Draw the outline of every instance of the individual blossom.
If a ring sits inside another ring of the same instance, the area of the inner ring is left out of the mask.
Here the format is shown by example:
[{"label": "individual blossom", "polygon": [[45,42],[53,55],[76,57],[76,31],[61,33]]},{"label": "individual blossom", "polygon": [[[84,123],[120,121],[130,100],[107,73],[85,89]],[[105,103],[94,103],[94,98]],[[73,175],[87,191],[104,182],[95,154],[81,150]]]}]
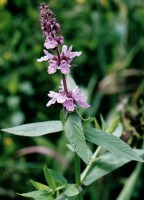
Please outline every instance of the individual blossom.
[{"label": "individual blossom", "polygon": [[67,94],[64,90],[63,85],[59,88],[61,88],[58,93],[51,91],[50,91],[48,95],[51,99],[52,100],[48,101],[47,106],[51,106],[49,105],[54,104],[57,102],[57,103],[61,103],[66,110],[70,112],[73,112],[77,106],[82,106],[80,107],[88,108],[90,105],[86,102],[87,100],[86,96],[84,95],[78,87],[77,85],[72,91],[68,91]]},{"label": "individual blossom", "polygon": [[62,47],[62,51],[60,55],[59,56],[57,55],[53,55],[48,52],[49,51],[44,50],[45,56],[44,56],[39,59],[37,59],[38,62],[49,61],[48,74],[52,74],[56,72],[58,70],[62,71],[60,72],[64,74],[69,74],[70,72],[70,67],[72,66],[72,62],[74,58],[80,56],[81,54],[81,52],[75,51],[73,53],[72,48],[72,46],[68,48],[66,45],[63,45]]},{"label": "individual blossom", "polygon": [[45,42],[44,45],[46,49],[53,49],[58,47],[58,45],[60,45],[64,43],[64,39],[63,36],[59,35],[61,33],[61,29],[60,25],[57,21],[55,15],[51,9],[45,3],[41,3],[40,8],[39,6],[40,16],[41,29],[43,34],[45,38]]},{"label": "individual blossom", "polygon": [[67,63],[72,64],[70,63],[74,60],[72,59],[81,55],[81,52],[75,51],[76,52],[72,52],[72,46],[69,47],[69,48],[65,45],[63,45],[62,50],[62,52],[60,56],[61,56],[61,59],[67,61]]},{"label": "individual blossom", "polygon": [[44,46],[46,49],[54,49],[55,48],[59,45],[63,44],[63,40],[64,40],[62,36],[57,36],[51,37],[53,36],[47,36],[45,41]]}]

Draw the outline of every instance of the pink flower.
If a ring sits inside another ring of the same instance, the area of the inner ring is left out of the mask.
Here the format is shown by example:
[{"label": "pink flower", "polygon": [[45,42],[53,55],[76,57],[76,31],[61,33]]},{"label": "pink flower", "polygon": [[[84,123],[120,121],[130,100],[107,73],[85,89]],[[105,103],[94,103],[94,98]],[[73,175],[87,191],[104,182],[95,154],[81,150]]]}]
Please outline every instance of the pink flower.
[{"label": "pink flower", "polygon": [[59,45],[63,44],[64,40],[65,39],[61,36],[57,36],[53,37],[49,35],[49,37],[48,35],[45,41],[44,46],[46,49],[53,49],[57,47]]},{"label": "pink flower", "polygon": [[72,94],[73,99],[82,107],[88,108],[90,105],[86,103],[87,99],[87,98],[81,91],[78,87],[79,86],[76,86],[73,91]]},{"label": "pink flower", "polygon": [[48,74],[52,74],[56,72],[58,68],[57,62],[54,60],[50,60],[50,64],[48,68]]},{"label": "pink flower", "polygon": [[52,98],[47,104],[46,106],[50,106],[51,104],[55,104],[55,103],[57,100],[59,96],[59,93],[53,92],[54,91],[50,91],[48,95],[51,99]]},{"label": "pink flower", "polygon": [[47,36],[46,41],[45,39],[44,47],[47,49],[53,49],[57,47],[58,45],[57,41],[51,36]]},{"label": "pink flower", "polygon": [[73,100],[72,98],[68,98],[63,104],[63,105],[67,111],[72,112],[73,112],[76,106],[76,105]]},{"label": "pink flower", "polygon": [[51,54],[46,50],[44,50],[44,53],[46,55],[40,58],[36,60],[39,62],[48,61],[48,60],[53,58],[54,56]]},{"label": "pink flower", "polygon": [[60,66],[58,66],[58,69],[62,70],[61,71],[61,73],[65,74],[69,74],[70,73],[70,69],[71,65],[69,64],[64,60],[62,60]]},{"label": "pink flower", "polygon": [[[82,55],[81,54],[81,52],[72,52],[72,45],[69,49],[66,45],[63,45],[61,55],[60,53],[60,57],[51,54],[46,50],[44,50],[44,52],[45,56],[44,56],[39,59],[37,59],[38,62],[49,61],[50,64],[48,68],[48,74],[52,74],[56,72],[58,70],[62,71],[60,72],[64,74],[69,74],[70,72],[71,62],[72,62],[74,57]],[[51,41],[46,41],[45,46],[47,48],[54,47],[56,42],[51,36]]]},{"label": "pink flower", "polygon": [[63,45],[62,48],[61,59],[66,61],[68,61],[66,62],[70,64],[73,60],[74,57],[77,57],[81,55],[81,52],[77,52],[76,50],[76,52],[72,52],[72,46],[69,47],[69,48],[65,45]]},{"label": "pink flower", "polygon": [[65,92],[63,88],[63,85],[61,86],[60,87],[59,93],[57,93],[50,91],[51,92],[47,95],[52,99],[47,103],[47,106],[50,106],[52,104],[57,103],[55,102],[63,104],[63,106],[67,111],[72,112],[74,111],[77,105],[82,106],[80,107],[88,108],[90,106],[87,102],[86,103],[87,99],[78,87],[77,85],[74,89],[75,90],[69,91],[68,92],[68,93]]}]

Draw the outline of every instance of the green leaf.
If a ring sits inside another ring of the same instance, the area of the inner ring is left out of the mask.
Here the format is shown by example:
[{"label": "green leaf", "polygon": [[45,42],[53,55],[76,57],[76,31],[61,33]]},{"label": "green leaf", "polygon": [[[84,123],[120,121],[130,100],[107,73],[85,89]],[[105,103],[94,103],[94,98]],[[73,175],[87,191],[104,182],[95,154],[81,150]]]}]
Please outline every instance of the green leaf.
[{"label": "green leaf", "polygon": [[72,91],[76,86],[76,84],[73,78],[69,75],[68,76],[67,74],[66,79],[68,90]]},{"label": "green leaf", "polygon": [[110,126],[107,128],[106,132],[111,133],[115,132],[114,131],[117,127],[119,123],[120,120],[118,115],[112,122]]},{"label": "green leaf", "polygon": [[63,186],[66,186],[68,183],[64,176],[58,172],[48,168],[45,166],[44,168],[44,172],[46,180],[50,187],[53,188],[54,191],[57,187]]},{"label": "green leaf", "polygon": [[49,170],[45,165],[43,171],[44,169],[44,172],[45,178],[47,182],[51,189],[52,188],[54,191],[56,188],[56,184],[54,179]]},{"label": "green leaf", "polygon": [[94,128],[89,127],[85,128],[85,136],[88,141],[101,146],[107,150],[111,152],[119,157],[125,158],[129,160],[133,160],[138,161],[144,162],[143,161],[137,154],[130,146],[120,139],[113,135],[108,134],[102,131],[96,129]]},{"label": "green leaf", "polygon": [[65,118],[65,110],[63,108],[60,113],[60,119],[63,126],[64,126],[65,120],[66,116]]},{"label": "green leaf", "polygon": [[139,177],[142,165],[140,164],[142,163],[138,163],[135,169],[127,180],[125,184],[124,185],[124,186],[117,199],[115,200],[122,200],[127,199],[125,200],[130,200],[135,189],[135,187]]},{"label": "green leaf", "polygon": [[107,125],[102,115],[100,115],[100,117],[102,125],[102,129],[104,132],[107,128]]},{"label": "green leaf", "polygon": [[52,194],[47,191],[33,191],[31,192],[20,194],[19,193],[20,196],[27,197],[37,200],[54,200],[54,198],[50,195]]},{"label": "green leaf", "polygon": [[56,184],[56,187],[64,186],[68,184],[67,180],[66,180],[64,176],[63,178],[63,175],[58,172],[51,169],[49,169],[49,172],[53,178]]},{"label": "green leaf", "polygon": [[94,116],[93,121],[94,119],[95,128],[100,129],[101,129],[99,124],[96,118]]},{"label": "green leaf", "polygon": [[39,190],[46,190],[50,192],[52,192],[52,191],[48,186],[38,182],[31,180],[31,182],[36,189]]},{"label": "green leaf", "polygon": [[68,186],[65,191],[64,194],[69,197],[75,196],[79,194],[79,191],[74,184],[72,184]]},{"label": "green leaf", "polygon": [[63,130],[62,125],[63,124],[59,121],[45,121],[47,122],[42,122],[27,124],[14,127],[5,129],[2,129],[2,131],[3,131],[17,135],[26,136],[28,136],[32,137],[41,136],[46,134],[58,132]]},{"label": "green leaf", "polygon": [[77,196],[69,197],[67,196],[63,193],[62,193],[54,200],[77,200]]},{"label": "green leaf", "polygon": [[122,123],[119,122],[117,127],[116,128],[112,133],[112,135],[116,136],[116,137],[120,138],[123,132],[123,127]]},{"label": "green leaf", "polygon": [[[123,158],[119,158],[114,155],[111,153],[106,153],[106,154],[99,157],[97,159],[94,163],[92,167],[90,169],[87,175],[84,180],[83,184],[86,186],[90,185],[92,183],[105,175],[106,175],[117,169],[122,166],[131,161]],[[144,150],[135,150],[136,153],[140,156],[144,155]]]},{"label": "green leaf", "polygon": [[81,120],[79,116],[75,114],[70,114],[66,121],[64,128],[66,136],[67,136],[68,140],[74,149],[75,151],[81,159],[87,163],[89,162],[88,152],[86,143],[84,134],[83,129],[81,122]]}]

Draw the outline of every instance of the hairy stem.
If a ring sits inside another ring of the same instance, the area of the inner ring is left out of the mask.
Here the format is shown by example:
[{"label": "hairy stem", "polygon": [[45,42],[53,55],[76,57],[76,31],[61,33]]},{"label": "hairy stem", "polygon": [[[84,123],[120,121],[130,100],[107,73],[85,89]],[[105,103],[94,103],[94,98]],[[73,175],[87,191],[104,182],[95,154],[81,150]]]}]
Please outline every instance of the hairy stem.
[{"label": "hairy stem", "polygon": [[[66,94],[68,94],[67,83],[66,84],[66,79],[64,74],[62,74],[62,78],[64,90]],[[55,49],[57,50],[55,50],[57,54],[59,62],[59,66],[61,61],[60,54],[58,48]]]}]

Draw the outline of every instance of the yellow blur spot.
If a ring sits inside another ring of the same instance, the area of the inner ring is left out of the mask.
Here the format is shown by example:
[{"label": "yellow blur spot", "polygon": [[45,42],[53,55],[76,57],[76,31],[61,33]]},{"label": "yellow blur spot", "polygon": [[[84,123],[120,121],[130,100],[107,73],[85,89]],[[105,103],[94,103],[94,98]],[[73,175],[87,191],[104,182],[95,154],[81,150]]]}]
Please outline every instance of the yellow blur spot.
[{"label": "yellow blur spot", "polygon": [[10,146],[12,143],[13,145],[13,140],[12,139],[8,137],[9,138],[5,138],[3,143],[5,144],[3,145]]},{"label": "yellow blur spot", "polygon": [[107,7],[109,4],[108,0],[100,0],[101,5],[105,7]]},{"label": "yellow blur spot", "polygon": [[76,0],[76,2],[80,4],[83,4],[87,1],[85,0]]},{"label": "yellow blur spot", "polygon": [[1,7],[6,5],[7,4],[7,0],[0,0],[0,5]]},{"label": "yellow blur spot", "polygon": [[12,58],[12,54],[9,52],[5,52],[4,55],[4,59],[6,60],[10,60]]}]

